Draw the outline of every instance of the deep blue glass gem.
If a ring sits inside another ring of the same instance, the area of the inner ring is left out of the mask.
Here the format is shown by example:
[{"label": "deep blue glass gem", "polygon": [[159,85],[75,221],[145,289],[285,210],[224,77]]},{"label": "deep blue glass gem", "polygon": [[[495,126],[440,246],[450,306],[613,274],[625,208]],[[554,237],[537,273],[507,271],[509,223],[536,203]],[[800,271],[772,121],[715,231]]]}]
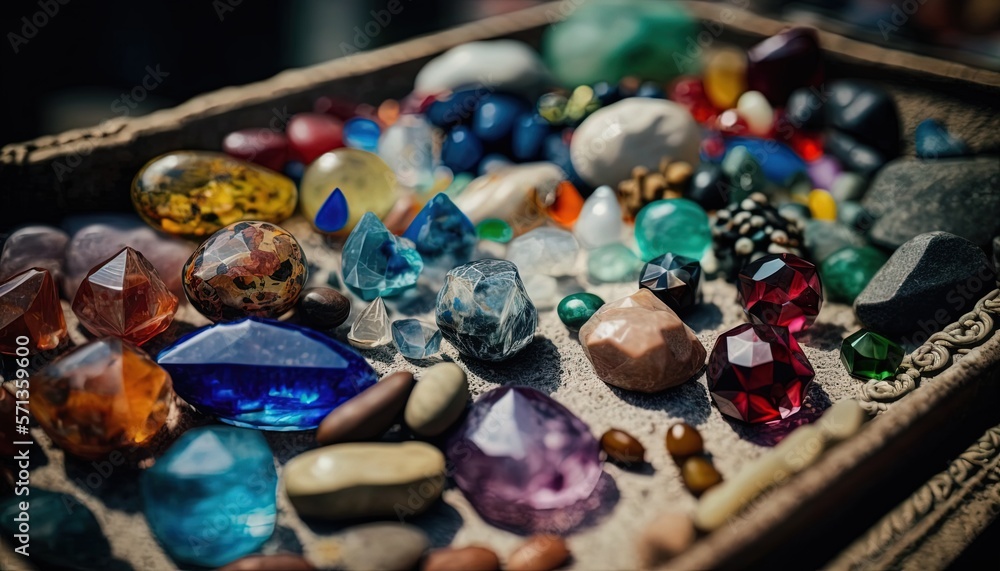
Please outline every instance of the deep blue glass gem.
[{"label": "deep blue glass gem", "polygon": [[394,343],[401,354],[405,357],[411,359],[426,359],[440,352],[440,347],[442,335],[438,329],[429,324],[416,319],[405,319],[393,322],[391,328]]},{"label": "deep blue glass gem", "polygon": [[[788,186],[798,173],[803,173],[807,171],[805,162],[788,146],[775,140],[750,137],[726,137],[725,142],[725,150],[724,156],[737,146],[743,146],[749,151],[751,156],[759,163],[766,178],[771,182],[780,186]],[[721,161],[722,157],[719,157],[715,162]],[[702,160],[708,160],[704,156]]]},{"label": "deep blue glass gem", "polygon": [[[39,569],[51,568],[66,569],[106,569],[111,567],[112,556],[110,545],[93,513],[73,496],[49,491],[32,486],[26,496],[11,495],[0,500],[0,531],[7,538],[12,549],[27,545],[27,553]],[[19,522],[14,519],[22,513],[19,506],[20,502],[28,502],[29,522]],[[27,523],[29,527],[27,535],[20,527],[20,523]]]},{"label": "deep blue glass gem", "polygon": [[343,128],[343,140],[347,146],[374,153],[377,152],[378,143],[381,132],[379,125],[373,120],[361,117],[354,117],[345,122]]},{"label": "deep blue glass gem", "polygon": [[306,430],[315,428],[330,411],[376,382],[377,376],[362,356],[350,347],[312,330],[272,320],[248,318],[239,321],[217,324],[200,329],[181,338],[160,353],[156,360],[172,376],[175,392],[198,410],[233,425],[275,431]]},{"label": "deep blue glass gem", "polygon": [[415,243],[417,250],[426,264],[441,260],[453,266],[470,261],[477,242],[477,236],[475,227],[466,215],[443,193],[439,193],[427,202],[408,227],[402,236]]},{"label": "deep blue glass gem", "polygon": [[926,119],[917,126],[915,134],[916,155],[921,158],[928,159],[958,157],[972,155],[971,151],[967,144],[950,133],[943,124],[934,119]]},{"label": "deep blue glass gem", "polygon": [[530,161],[538,159],[541,155],[543,143],[551,131],[551,124],[535,112],[522,114],[516,122],[512,134],[512,156],[519,161]]},{"label": "deep blue glass gem", "polygon": [[438,127],[445,128],[461,124],[467,124],[471,122],[473,115],[481,100],[490,94],[480,89],[457,91],[450,95],[436,100],[427,107],[425,117],[430,123]]},{"label": "deep blue glass gem", "polygon": [[489,142],[499,141],[508,138],[511,134],[518,117],[528,109],[528,103],[520,98],[505,94],[493,93],[481,99],[473,115],[473,131],[482,141]]},{"label": "deep blue glass gem", "polygon": [[314,223],[319,230],[326,232],[335,232],[343,228],[347,223],[349,216],[349,207],[343,192],[337,187],[322,205],[316,215]]},{"label": "deep blue glass gem", "polygon": [[474,172],[476,166],[482,157],[484,152],[482,143],[471,130],[463,126],[459,126],[452,129],[446,136],[443,144],[441,157],[443,164],[456,173],[465,172]]},{"label": "deep blue glass gem", "polygon": [[142,476],[141,485],[145,515],[152,531],[166,551],[175,561],[208,567],[218,567],[257,550],[272,534],[275,527],[277,477],[272,452],[261,433],[252,430],[216,425],[195,428],[184,433]]}]

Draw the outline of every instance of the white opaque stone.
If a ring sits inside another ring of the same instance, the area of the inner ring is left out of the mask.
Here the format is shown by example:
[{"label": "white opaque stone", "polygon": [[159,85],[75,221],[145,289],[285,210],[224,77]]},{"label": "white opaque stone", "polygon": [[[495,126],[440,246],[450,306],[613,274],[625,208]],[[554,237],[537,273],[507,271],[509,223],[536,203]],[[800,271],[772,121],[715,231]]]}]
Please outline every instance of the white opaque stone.
[{"label": "white opaque stone", "polygon": [[574,273],[580,248],[576,238],[568,231],[547,227],[542,227],[531,231],[511,241],[508,246],[507,259],[516,265],[523,280],[534,274],[553,276],[564,276]]},{"label": "white opaque stone", "polygon": [[493,40],[468,42],[451,49],[428,62],[416,76],[414,90],[418,93],[431,94],[463,88],[484,88],[491,92],[496,91],[521,94],[530,97],[536,96],[547,86],[552,84],[551,75],[535,49],[522,42],[513,40]]},{"label": "white opaque stone", "polygon": [[607,185],[597,188],[585,202],[574,227],[574,234],[582,247],[588,250],[618,242],[623,230],[622,211],[615,192]]},{"label": "white opaque stone", "polygon": [[771,130],[774,119],[774,111],[770,104],[764,95],[757,91],[749,91],[741,95],[737,103],[737,113],[746,121],[751,134],[759,136],[766,136]]},{"label": "white opaque stone", "polygon": [[420,190],[428,188],[434,184],[436,179],[434,168],[436,160],[433,149],[434,132],[431,126],[421,115],[403,114],[396,123],[388,127],[379,139],[378,146],[378,154],[396,174],[397,180],[403,186]]},{"label": "white opaque stone", "polygon": [[476,178],[453,200],[475,225],[487,218],[498,218],[506,221],[518,232],[523,227],[536,226],[545,216],[538,208],[537,204],[549,204],[554,199],[556,188],[559,182],[566,179],[566,175],[561,168],[551,162],[537,162],[509,166]]}]

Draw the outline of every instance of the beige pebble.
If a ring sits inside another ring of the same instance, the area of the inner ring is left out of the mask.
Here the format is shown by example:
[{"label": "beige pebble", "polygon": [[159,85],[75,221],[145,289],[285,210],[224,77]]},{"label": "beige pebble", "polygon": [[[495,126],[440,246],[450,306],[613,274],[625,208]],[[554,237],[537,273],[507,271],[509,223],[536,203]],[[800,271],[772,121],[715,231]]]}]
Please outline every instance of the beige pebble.
[{"label": "beige pebble", "polygon": [[639,539],[637,546],[637,554],[641,568],[650,569],[658,566],[675,557],[689,548],[695,541],[697,534],[693,523],[690,517],[681,513],[665,513],[652,520],[645,528]]},{"label": "beige pebble", "polygon": [[396,523],[373,523],[348,528],[338,537],[341,549],[338,567],[350,571],[401,571],[415,568],[429,545],[429,539],[421,529],[411,525]]},{"label": "beige pebble", "polygon": [[433,551],[425,558],[421,567],[421,571],[498,571],[500,567],[500,562],[497,554],[488,548],[477,546],[470,546],[458,548],[450,547]]},{"label": "beige pebble", "polygon": [[570,558],[570,553],[564,539],[554,535],[536,535],[529,538],[509,556],[505,570],[510,571],[550,571],[560,567]]},{"label": "beige pebble", "polygon": [[456,363],[444,362],[435,365],[427,369],[421,374],[408,399],[404,413],[404,420],[414,433],[426,437],[435,436],[442,433],[449,428],[461,417],[469,400],[469,390],[465,372]]}]

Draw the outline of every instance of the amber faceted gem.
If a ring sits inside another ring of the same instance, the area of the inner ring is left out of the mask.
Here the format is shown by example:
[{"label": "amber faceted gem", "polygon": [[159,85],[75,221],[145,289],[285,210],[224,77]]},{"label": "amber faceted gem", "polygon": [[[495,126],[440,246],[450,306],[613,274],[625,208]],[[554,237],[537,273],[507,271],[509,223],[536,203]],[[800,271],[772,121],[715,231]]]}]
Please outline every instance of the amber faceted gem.
[{"label": "amber faceted gem", "polygon": [[82,458],[98,458],[120,448],[142,445],[152,438],[163,426],[168,414],[172,388],[170,376],[141,350],[117,338],[103,338],[79,347],[54,361],[31,378],[31,412],[43,429],[55,443],[69,453]]},{"label": "amber faceted gem", "polygon": [[722,477],[709,459],[703,456],[694,456],[685,460],[681,467],[682,478],[687,488],[696,495],[701,494],[722,481]]},{"label": "amber faceted gem", "polygon": [[97,337],[108,336],[120,338],[139,346],[168,328],[177,309],[178,299],[166,286],[151,263],[139,252],[129,247],[125,247],[106,261],[93,268],[81,284],[74,298],[72,306],[82,325]]},{"label": "amber faceted gem", "polygon": [[618,463],[627,465],[632,464],[642,464],[645,460],[645,450],[641,443],[629,433],[618,429],[610,429],[604,433],[600,440],[603,451],[607,454],[608,458]]},{"label": "amber faceted gem", "polygon": [[27,338],[27,342],[24,346],[32,353],[42,350],[50,350],[56,348],[67,337],[67,329],[54,280],[47,270],[32,268],[13,276],[0,284],[0,354],[15,355],[19,346],[18,338]]},{"label": "amber faceted gem", "polygon": [[702,437],[696,429],[685,423],[678,423],[671,426],[668,430],[666,438],[666,446],[668,451],[675,460],[679,461],[692,456],[702,454],[704,450],[704,446]]}]

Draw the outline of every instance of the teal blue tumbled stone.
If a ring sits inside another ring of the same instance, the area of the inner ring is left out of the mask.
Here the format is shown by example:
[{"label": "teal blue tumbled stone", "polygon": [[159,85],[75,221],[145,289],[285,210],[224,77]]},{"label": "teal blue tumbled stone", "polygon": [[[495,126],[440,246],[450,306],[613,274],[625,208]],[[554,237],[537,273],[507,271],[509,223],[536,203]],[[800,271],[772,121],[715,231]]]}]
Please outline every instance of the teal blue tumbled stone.
[{"label": "teal blue tumbled stone", "polygon": [[257,550],[272,534],[275,527],[277,476],[271,449],[258,431],[226,426],[205,426],[185,432],[142,477],[141,484],[145,515],[151,529],[163,548],[175,562],[208,567],[218,567]]},{"label": "teal blue tumbled stone", "polygon": [[[112,558],[110,545],[92,512],[71,495],[49,491],[33,486],[21,488],[29,492],[25,495],[12,495],[0,500],[0,530],[9,542],[10,549],[20,549],[18,557],[28,555],[22,562],[29,562],[31,568],[46,569],[109,569]],[[20,569],[15,561],[10,561],[10,568],[0,556],[0,569]],[[21,510],[21,503],[27,503],[27,511]]]},{"label": "teal blue tumbled stone", "polygon": [[595,283],[618,283],[632,281],[638,278],[642,263],[632,250],[623,244],[615,243],[592,250],[588,253],[588,278]]},{"label": "teal blue tumbled stone", "polygon": [[635,234],[643,261],[648,260],[668,252],[700,260],[711,244],[711,233],[707,213],[696,203],[688,199],[677,198],[652,202],[639,211],[635,221]]},{"label": "teal blue tumbled stone", "polygon": [[398,294],[415,285],[424,266],[421,256],[411,240],[393,235],[373,212],[366,212],[348,237],[344,245],[342,256],[342,273],[345,285],[352,291],[366,301],[371,301],[380,296],[386,297]]}]

